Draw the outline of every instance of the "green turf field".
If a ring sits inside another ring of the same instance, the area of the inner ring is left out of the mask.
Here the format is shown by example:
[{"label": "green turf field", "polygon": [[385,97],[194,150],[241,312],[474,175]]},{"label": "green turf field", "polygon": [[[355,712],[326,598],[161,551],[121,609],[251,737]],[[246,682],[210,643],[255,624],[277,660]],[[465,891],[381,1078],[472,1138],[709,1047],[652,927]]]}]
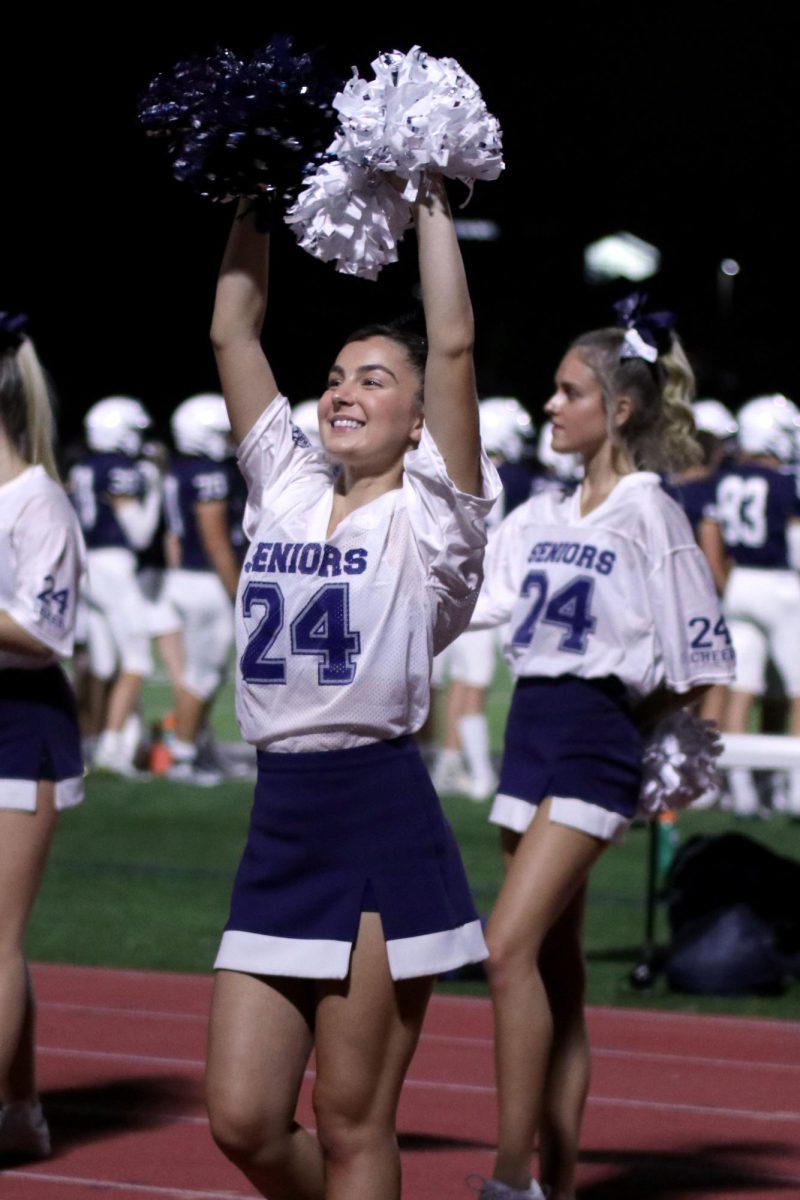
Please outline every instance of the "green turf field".
[{"label": "green turf field", "polygon": [[[226,915],[230,884],[245,835],[252,790],[251,784],[234,782],[205,790],[160,781],[139,783],[108,777],[89,777],[86,804],[64,815],[31,925],[28,953],[36,960],[142,968],[208,971]],[[703,999],[669,993],[662,981],[647,993],[632,991],[627,978],[642,945],[647,830],[633,829],[624,847],[610,847],[593,872],[587,918],[589,1002],[794,1017],[800,1009],[800,982],[794,982],[782,996],[740,999]],[[458,838],[480,912],[489,912],[501,878],[496,830],[486,824],[486,807],[454,796],[444,804]],[[800,857],[800,825],[778,815],[770,821],[735,826],[783,854]],[[677,832],[681,838],[700,832],[720,832],[735,825],[730,816],[714,812],[682,815]],[[499,749],[508,695],[508,681],[503,675],[492,691],[490,717],[495,748]],[[216,722],[219,737],[234,738],[231,694],[221,697]],[[168,707],[167,689],[154,683],[145,696],[146,715],[154,716]],[[463,990],[483,990],[483,984],[443,984]],[[661,913],[659,929],[663,941],[667,926]]]}]

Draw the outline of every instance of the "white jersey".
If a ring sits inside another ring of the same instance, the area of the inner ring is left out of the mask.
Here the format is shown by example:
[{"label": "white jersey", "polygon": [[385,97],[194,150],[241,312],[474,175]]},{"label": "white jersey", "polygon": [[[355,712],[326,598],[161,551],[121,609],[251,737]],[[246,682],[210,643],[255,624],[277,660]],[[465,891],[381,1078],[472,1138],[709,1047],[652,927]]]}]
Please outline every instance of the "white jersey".
[{"label": "white jersey", "polygon": [[707,563],[696,544],[684,512],[663,492],[657,474],[639,472],[623,477],[603,504],[581,517],[580,490],[542,492],[514,510],[491,539],[486,558],[486,579],[473,620],[476,629],[511,621],[503,652],[515,676],[619,677],[633,699],[645,696],[662,684],[681,694],[700,684],[728,683],[734,676],[734,655]]},{"label": "white jersey", "polygon": [[243,737],[260,748],[275,751],[311,751],[350,748],[416,731],[428,713],[431,658],[466,628],[481,584],[486,517],[501,490],[496,471],[483,456],[483,499],[458,492],[446,474],[444,463],[430,434],[424,428],[420,447],[405,456],[402,485],[352,512],[326,537],[333,501],[333,468],[291,423],[287,401],[279,396],[265,411],[239,447],[239,464],[249,489],[244,528],[251,545],[242,571],[236,603],[237,715]]},{"label": "white jersey", "polygon": [[27,468],[21,475],[0,487],[0,607],[31,635],[52,650],[52,656],[46,659],[0,650],[0,668],[40,668],[72,653],[78,588],[85,565],[84,543],[77,517],[63,489],[49,477],[41,464]]}]

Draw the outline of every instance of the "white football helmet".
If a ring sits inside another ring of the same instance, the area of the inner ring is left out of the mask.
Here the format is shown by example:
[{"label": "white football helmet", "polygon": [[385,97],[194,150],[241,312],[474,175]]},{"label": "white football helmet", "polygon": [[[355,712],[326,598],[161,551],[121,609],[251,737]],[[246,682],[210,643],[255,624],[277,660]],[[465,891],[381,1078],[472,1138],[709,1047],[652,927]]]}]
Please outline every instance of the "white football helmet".
[{"label": "white football helmet", "polygon": [[230,438],[231,427],[223,397],[215,393],[203,393],[191,397],[180,404],[171,415],[171,427],[174,443],[180,453],[193,456],[204,456],[220,462],[234,453]]},{"label": "white football helmet", "polygon": [[781,393],[753,398],[739,412],[739,445],[742,453],[759,455],[772,455],[786,463],[797,461],[800,445],[800,411],[794,403]]},{"label": "white football helmet", "polygon": [[552,450],[552,423],[548,420],[542,427],[539,437],[537,451],[537,456],[541,465],[555,477],[565,483],[572,482],[583,478],[584,471],[583,462],[580,455],[571,453],[563,453]]},{"label": "white football helmet", "polygon": [[526,439],[531,439],[534,434],[534,427],[530,416],[516,398],[508,397],[492,397],[481,401],[479,407],[480,432],[484,447],[488,454],[500,456],[507,462],[519,462],[524,452]]},{"label": "white football helmet", "polygon": [[318,415],[318,402],[310,399],[298,403],[291,410],[291,423],[301,430],[313,447],[321,448],[321,440]]},{"label": "white football helmet", "polygon": [[140,453],[144,432],[150,427],[151,419],[141,403],[134,398],[123,396],[110,396],[99,401],[88,410],[83,419],[88,447],[97,452],[121,452],[134,458]]},{"label": "white football helmet", "polygon": [[705,432],[722,441],[735,437],[739,427],[736,419],[730,410],[717,400],[708,398],[696,401],[692,405],[692,411],[698,432]]}]

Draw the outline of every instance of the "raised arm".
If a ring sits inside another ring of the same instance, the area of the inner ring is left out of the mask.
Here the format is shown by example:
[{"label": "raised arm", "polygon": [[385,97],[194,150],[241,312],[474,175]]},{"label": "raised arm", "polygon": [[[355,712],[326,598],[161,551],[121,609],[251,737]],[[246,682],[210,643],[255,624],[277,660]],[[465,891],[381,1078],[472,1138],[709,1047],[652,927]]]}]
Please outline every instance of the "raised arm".
[{"label": "raised arm", "polygon": [[428,354],[424,388],[426,425],[444,459],[450,477],[460,490],[475,495],[480,494],[480,443],[477,400],[473,359],[474,321],[464,268],[451,213],[441,177],[432,175],[425,181],[415,208],[420,276],[428,342]]},{"label": "raised arm", "polygon": [[211,332],[211,338],[235,442],[239,444],[278,393],[278,387],[261,345],[261,333],[266,309],[268,282],[269,235],[257,231],[252,213],[247,212],[252,202],[240,200],[219,273]]}]

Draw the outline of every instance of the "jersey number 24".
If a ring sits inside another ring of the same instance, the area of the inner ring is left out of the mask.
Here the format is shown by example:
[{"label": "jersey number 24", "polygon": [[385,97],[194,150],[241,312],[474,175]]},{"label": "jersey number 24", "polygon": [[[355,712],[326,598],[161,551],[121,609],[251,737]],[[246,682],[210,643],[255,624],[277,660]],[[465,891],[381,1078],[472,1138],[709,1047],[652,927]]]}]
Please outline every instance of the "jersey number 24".
[{"label": "jersey number 24", "polygon": [[588,637],[596,628],[596,619],[590,611],[594,580],[587,576],[578,576],[548,598],[548,580],[545,572],[533,571],[526,576],[521,589],[521,596],[525,598],[534,595],[534,603],[526,617],[513,634],[512,643],[518,646],[528,646],[532,642],[537,622],[563,627],[565,631],[559,643],[559,650],[581,654],[585,653]]},{"label": "jersey number 24", "polygon": [[[355,659],[361,652],[360,634],[349,627],[349,583],[329,583],[320,587],[290,624],[291,650],[293,655],[310,655],[319,657],[318,680],[319,685],[345,685],[353,682],[356,670]],[[285,623],[283,593],[277,583],[252,581],[247,584],[242,596],[243,617],[247,620],[254,618],[257,609],[263,610],[261,618],[250,636],[240,661],[242,676],[245,682],[253,684],[286,684],[287,660],[283,657],[269,657],[269,652]]]}]

